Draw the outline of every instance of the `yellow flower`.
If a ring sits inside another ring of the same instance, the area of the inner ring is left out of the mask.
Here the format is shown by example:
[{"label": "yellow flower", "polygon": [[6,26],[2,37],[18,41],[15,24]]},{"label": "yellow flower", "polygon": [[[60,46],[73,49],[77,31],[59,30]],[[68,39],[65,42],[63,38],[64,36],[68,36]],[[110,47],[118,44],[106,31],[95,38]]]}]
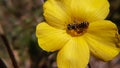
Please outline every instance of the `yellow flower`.
[{"label": "yellow flower", "polygon": [[117,29],[116,25],[111,22],[112,21],[104,20],[108,14],[109,12],[109,4],[107,0],[47,0],[44,5],[44,14],[46,21],[46,22],[39,23],[36,29],[36,35],[38,39],[38,42],[41,48],[46,51],[51,52],[58,50],[59,50],[57,57],[57,63],[59,68],[85,68],[89,61],[90,53],[98,58],[103,60],[106,61],[112,60],[119,52],[119,50],[116,45],[117,41],[118,43],[117,36]]}]

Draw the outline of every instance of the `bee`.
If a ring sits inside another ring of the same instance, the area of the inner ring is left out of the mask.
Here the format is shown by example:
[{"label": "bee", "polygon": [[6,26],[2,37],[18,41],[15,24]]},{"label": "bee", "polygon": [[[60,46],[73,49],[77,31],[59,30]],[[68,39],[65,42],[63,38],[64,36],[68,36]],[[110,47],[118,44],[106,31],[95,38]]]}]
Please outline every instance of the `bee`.
[{"label": "bee", "polygon": [[75,23],[69,24],[67,26],[68,31],[72,31],[70,30],[74,31],[79,34],[84,32],[85,30],[86,32],[87,27],[88,29],[89,23],[87,22],[83,22],[79,23]]},{"label": "bee", "polygon": [[88,28],[89,24],[88,22],[83,22],[81,23],[76,23],[68,24],[67,27],[68,30],[73,30],[80,29],[84,29]]}]

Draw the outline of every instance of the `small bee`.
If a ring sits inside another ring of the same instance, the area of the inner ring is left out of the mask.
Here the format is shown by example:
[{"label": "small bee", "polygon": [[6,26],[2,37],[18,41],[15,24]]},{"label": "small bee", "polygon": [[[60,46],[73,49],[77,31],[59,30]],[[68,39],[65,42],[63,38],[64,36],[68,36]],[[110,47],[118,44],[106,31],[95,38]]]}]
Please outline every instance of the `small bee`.
[{"label": "small bee", "polygon": [[80,23],[76,23],[68,24],[67,27],[68,31],[72,31],[70,30],[74,31],[73,30],[78,34],[85,32],[89,25],[89,23],[87,22],[84,22]]},{"label": "small bee", "polygon": [[78,23],[68,24],[67,27],[68,30],[73,30],[80,29],[84,29],[88,28],[89,24],[88,22],[81,22],[83,23]]}]

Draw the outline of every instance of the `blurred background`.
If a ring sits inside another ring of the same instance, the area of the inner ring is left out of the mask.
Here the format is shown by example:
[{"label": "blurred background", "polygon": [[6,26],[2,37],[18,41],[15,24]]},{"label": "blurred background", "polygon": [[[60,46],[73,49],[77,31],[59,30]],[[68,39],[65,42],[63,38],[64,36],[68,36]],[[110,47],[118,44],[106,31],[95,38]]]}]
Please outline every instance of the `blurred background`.
[{"label": "blurred background", "polygon": [[[37,39],[35,35],[36,26],[39,22],[44,21],[43,14],[43,10],[42,6],[43,4],[43,0],[0,0],[0,25],[2,25],[4,32],[5,33],[8,40],[11,45],[11,47],[17,61],[19,68],[57,68],[55,60],[56,54],[58,52],[52,53],[48,53],[44,51],[38,46]],[[118,26],[118,27],[120,31],[120,0],[109,0],[111,6],[110,7],[110,12],[108,17],[106,18],[112,21]],[[91,68],[120,68],[120,56],[118,55],[115,59],[109,62],[104,62],[94,58],[93,56],[90,61]],[[10,57],[9,56],[4,43],[3,42],[2,38],[0,38],[0,57],[7,67],[8,68],[13,68]],[[1,66],[0,68],[2,68]]]}]

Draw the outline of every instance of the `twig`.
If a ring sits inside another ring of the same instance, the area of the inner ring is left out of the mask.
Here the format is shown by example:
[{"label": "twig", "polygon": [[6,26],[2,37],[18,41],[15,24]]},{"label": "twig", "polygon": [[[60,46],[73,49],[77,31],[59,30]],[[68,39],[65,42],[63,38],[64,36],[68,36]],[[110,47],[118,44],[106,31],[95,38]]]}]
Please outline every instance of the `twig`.
[{"label": "twig", "polygon": [[11,47],[10,49],[10,45],[5,35],[1,26],[1,23],[0,26],[0,36],[2,39],[5,45],[5,47],[6,47],[11,60],[14,68],[18,68],[18,66],[13,53]]},{"label": "twig", "polygon": [[41,0],[42,4],[44,4],[44,0]]},{"label": "twig", "polygon": [[88,68],[91,68],[91,66],[89,62],[88,64]]}]

